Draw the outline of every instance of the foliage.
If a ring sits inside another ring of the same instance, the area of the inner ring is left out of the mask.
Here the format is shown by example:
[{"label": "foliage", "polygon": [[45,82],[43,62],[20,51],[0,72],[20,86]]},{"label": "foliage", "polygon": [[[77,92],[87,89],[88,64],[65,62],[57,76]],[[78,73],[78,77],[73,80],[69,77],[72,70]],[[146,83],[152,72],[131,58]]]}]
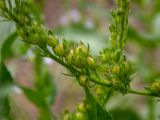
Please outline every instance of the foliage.
[{"label": "foliage", "polygon": [[[109,27],[110,32],[111,34],[109,38],[108,46],[101,51],[97,57],[93,56],[90,51],[90,45],[82,42],[78,43],[70,42],[64,38],[61,40],[50,30],[43,26],[39,17],[35,16],[30,7],[34,5],[32,0],[13,0],[15,1],[7,0],[0,0],[0,15],[7,21],[12,21],[16,24],[17,31],[7,38],[2,48],[2,60],[5,59],[6,55],[10,54],[11,50],[7,51],[8,53],[3,52],[6,48],[12,44],[13,40],[18,36],[25,42],[40,48],[39,51],[42,56],[50,58],[57,62],[63,66],[68,70],[68,75],[75,77],[79,84],[84,90],[86,94],[84,102],[77,105],[76,111],[70,112],[66,110],[63,114],[61,118],[63,120],[111,120],[112,118],[109,112],[105,110],[105,104],[111,95],[115,92],[119,92],[124,95],[130,93],[149,96],[156,97],[160,97],[160,83],[157,81],[153,82],[148,88],[147,86],[145,91],[133,90],[131,87],[132,76],[135,72],[134,67],[132,63],[126,55],[124,51],[125,46],[127,41],[128,25],[128,17],[130,9],[129,5],[130,1],[128,0],[115,0],[117,8],[110,13],[112,13],[113,23]],[[43,64],[42,59],[38,56],[35,57],[36,78],[33,89],[18,85],[21,89],[27,98],[38,108],[39,112],[39,120],[54,120],[55,118],[51,111],[51,107],[54,101],[56,93],[56,90],[50,74]],[[13,80],[10,75],[3,63],[2,65],[1,78],[0,85],[4,86],[7,80]],[[147,42],[150,41],[150,37],[144,37],[144,38],[133,29],[129,29],[129,32],[135,33],[133,37],[139,38],[141,41],[150,46],[151,44]],[[6,117],[9,116],[9,106],[7,94],[5,96],[5,102],[6,107],[0,109],[8,108],[2,117]],[[152,45],[157,44],[159,37],[152,41]],[[94,84],[94,90],[91,89],[90,84]]]}]

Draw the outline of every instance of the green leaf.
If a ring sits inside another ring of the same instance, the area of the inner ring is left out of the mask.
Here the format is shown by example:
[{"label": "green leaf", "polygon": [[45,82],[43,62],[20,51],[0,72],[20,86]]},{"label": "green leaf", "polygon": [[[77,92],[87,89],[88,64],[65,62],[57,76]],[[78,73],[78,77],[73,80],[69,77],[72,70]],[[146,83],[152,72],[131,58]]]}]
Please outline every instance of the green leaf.
[{"label": "green leaf", "polygon": [[88,118],[90,120],[112,120],[112,118],[110,114],[105,110],[104,110],[102,106],[100,106],[100,105],[88,91],[86,93],[86,98],[85,102],[87,106],[87,110]]},{"label": "green leaf", "polygon": [[9,100],[8,96],[11,91],[11,87],[13,86],[14,82],[12,77],[11,76],[11,75],[4,64],[2,63],[4,62],[1,62],[0,67],[0,120],[11,120],[10,113],[10,107]]},{"label": "green leaf", "polygon": [[2,63],[4,62],[1,62],[0,67],[0,88],[7,85],[13,84],[13,82],[14,82],[12,77],[11,76],[11,75],[4,64]]},{"label": "green leaf", "polygon": [[47,103],[48,104],[52,105],[55,99],[56,95],[56,86],[54,82],[53,76],[49,73],[47,69],[45,69],[46,67],[44,63],[43,64],[43,59],[39,56],[37,56],[35,62],[36,74],[36,78],[37,76],[35,83],[35,87],[42,95],[43,93],[43,96],[44,98]]},{"label": "green leaf", "polygon": [[44,101],[43,96],[40,92],[33,90],[29,88],[23,87],[20,88],[24,91],[23,92],[28,99],[29,100],[33,103],[39,108],[45,108],[46,106],[45,102]]},{"label": "green leaf", "polygon": [[46,72],[44,81],[43,88],[44,94],[46,99],[49,104],[53,104],[54,101],[56,97],[56,86],[53,79],[52,75],[48,72]]},{"label": "green leaf", "polygon": [[15,32],[13,33],[9,36],[8,36],[2,45],[1,52],[1,54],[2,60],[6,59],[6,58],[11,56],[13,54],[11,48],[12,44],[13,44],[17,37],[17,33]]}]

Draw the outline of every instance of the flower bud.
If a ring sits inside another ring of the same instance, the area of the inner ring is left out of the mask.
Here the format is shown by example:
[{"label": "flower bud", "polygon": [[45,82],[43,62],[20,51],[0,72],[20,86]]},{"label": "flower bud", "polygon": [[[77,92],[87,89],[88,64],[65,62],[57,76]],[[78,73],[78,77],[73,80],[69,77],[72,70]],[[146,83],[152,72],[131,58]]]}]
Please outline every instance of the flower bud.
[{"label": "flower bud", "polygon": [[151,84],[151,90],[157,94],[158,93],[160,93],[160,83],[159,82],[155,82]]},{"label": "flower bud", "polygon": [[68,110],[65,110],[62,117],[62,120],[70,120],[71,119],[71,115]]},{"label": "flower bud", "polygon": [[83,68],[86,68],[87,67],[87,63],[86,58],[82,57],[80,57],[80,63]]},{"label": "flower bud", "polygon": [[111,70],[112,74],[116,74],[115,75],[119,74],[120,70],[120,67],[118,65],[114,65],[116,66],[113,66]]},{"label": "flower bud", "polygon": [[64,51],[63,44],[58,44],[54,49],[55,54],[59,56],[63,56],[65,52]]},{"label": "flower bud", "polygon": [[76,67],[81,68],[82,67],[80,59],[80,56],[74,56],[73,59],[73,63]]},{"label": "flower bud", "polygon": [[86,120],[86,117],[84,113],[80,112],[76,112],[75,115],[75,120]]},{"label": "flower bud", "polygon": [[85,86],[87,78],[85,75],[80,75],[79,77],[79,81],[80,85]]},{"label": "flower bud", "polygon": [[71,54],[68,54],[65,58],[65,60],[68,65],[72,65],[72,61],[73,57]]},{"label": "flower bud", "polygon": [[56,48],[55,47],[58,43],[57,38],[56,40],[55,36],[51,35],[49,35],[47,41],[47,45],[51,46],[52,48]]},{"label": "flower bud", "polygon": [[30,38],[29,36],[30,40],[32,40],[32,42],[39,43],[40,43],[39,39],[40,41],[39,36],[39,35],[35,33],[36,34],[31,34]]},{"label": "flower bud", "polygon": [[25,30],[24,32],[23,28],[19,27],[17,30],[17,34],[22,37],[26,36],[25,35]]},{"label": "flower bud", "polygon": [[97,87],[96,90],[96,94],[98,95],[100,95],[104,94],[104,89],[103,91],[102,87]]},{"label": "flower bud", "polygon": [[96,65],[94,59],[91,57],[87,57],[87,61],[88,65],[89,68],[94,69],[96,68]]},{"label": "flower bud", "polygon": [[79,51],[80,53],[81,51],[84,56],[88,56],[89,52],[89,48],[85,45],[82,43],[78,46]]},{"label": "flower bud", "polygon": [[86,112],[86,107],[84,103],[79,103],[77,106],[77,110],[80,112]]}]

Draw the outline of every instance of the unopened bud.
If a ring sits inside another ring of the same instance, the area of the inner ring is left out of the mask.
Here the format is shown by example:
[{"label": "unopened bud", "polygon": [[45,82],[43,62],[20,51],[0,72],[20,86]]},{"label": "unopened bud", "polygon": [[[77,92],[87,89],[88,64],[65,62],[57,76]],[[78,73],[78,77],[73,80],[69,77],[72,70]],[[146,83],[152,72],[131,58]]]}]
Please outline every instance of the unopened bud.
[{"label": "unopened bud", "polygon": [[111,70],[112,74],[116,74],[115,75],[119,74],[120,70],[120,68],[117,64],[116,66],[113,66]]},{"label": "unopened bud", "polygon": [[155,94],[160,93],[160,83],[159,82],[155,82],[151,84],[151,90],[153,90],[153,92],[157,93]]},{"label": "unopened bud", "polygon": [[91,57],[87,57],[87,61],[88,65],[89,68],[94,69],[96,68],[96,65],[94,59]]},{"label": "unopened bud", "polygon": [[79,78],[79,83],[83,86],[85,86],[87,78],[85,75],[80,75]]},{"label": "unopened bud", "polygon": [[54,49],[55,54],[59,56],[63,56],[65,52],[64,51],[63,44],[58,44]]},{"label": "unopened bud", "polygon": [[81,112],[86,112],[86,107],[84,103],[79,103],[77,106],[77,110]]},{"label": "unopened bud", "polygon": [[56,36],[50,35],[49,34],[47,41],[47,45],[51,46],[53,49],[58,43],[58,42],[56,38],[54,37]]}]

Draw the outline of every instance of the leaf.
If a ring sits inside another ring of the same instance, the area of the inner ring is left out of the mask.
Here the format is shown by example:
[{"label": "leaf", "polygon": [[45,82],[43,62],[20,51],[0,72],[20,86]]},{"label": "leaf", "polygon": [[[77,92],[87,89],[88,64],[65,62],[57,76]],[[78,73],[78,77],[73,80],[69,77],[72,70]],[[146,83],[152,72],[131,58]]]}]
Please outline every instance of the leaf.
[{"label": "leaf", "polygon": [[42,60],[43,59],[39,56],[37,56],[36,59],[35,64],[36,72],[36,76],[37,78],[35,84],[36,82],[35,87],[42,95],[43,93],[43,96],[47,103],[48,104],[52,105],[55,99],[56,95],[56,86],[54,82],[53,76],[49,73],[47,69],[45,69],[46,67]]},{"label": "leaf", "polygon": [[85,104],[87,105],[87,109],[88,119],[91,120],[112,120],[112,118],[110,114],[99,105],[99,104],[89,92],[87,90],[86,95]]},{"label": "leaf", "polygon": [[12,77],[11,76],[11,75],[7,69],[3,62],[1,62],[0,67],[0,88],[7,85],[12,84],[14,83],[12,82],[14,82]]},{"label": "leaf", "polygon": [[0,67],[0,120],[11,120],[10,113],[10,107],[9,100],[8,96],[11,90],[11,86],[14,84],[13,77],[12,79],[11,75],[3,63],[4,62],[1,62]]},{"label": "leaf", "polygon": [[14,32],[9,36],[8,36],[2,45],[1,51],[1,55],[2,59],[3,60],[12,55],[13,54],[11,48],[12,44],[13,44],[17,37],[17,33],[15,32]]},{"label": "leaf", "polygon": [[33,103],[39,108],[45,108],[46,106],[45,101],[44,103],[43,95],[39,92],[29,88],[23,87],[21,87],[22,90],[25,95],[28,99],[29,100]]},{"label": "leaf", "polygon": [[53,104],[54,101],[56,96],[56,86],[54,82],[53,78],[50,73],[47,72],[45,75],[44,83],[43,90],[45,94],[45,96],[49,104]]}]

